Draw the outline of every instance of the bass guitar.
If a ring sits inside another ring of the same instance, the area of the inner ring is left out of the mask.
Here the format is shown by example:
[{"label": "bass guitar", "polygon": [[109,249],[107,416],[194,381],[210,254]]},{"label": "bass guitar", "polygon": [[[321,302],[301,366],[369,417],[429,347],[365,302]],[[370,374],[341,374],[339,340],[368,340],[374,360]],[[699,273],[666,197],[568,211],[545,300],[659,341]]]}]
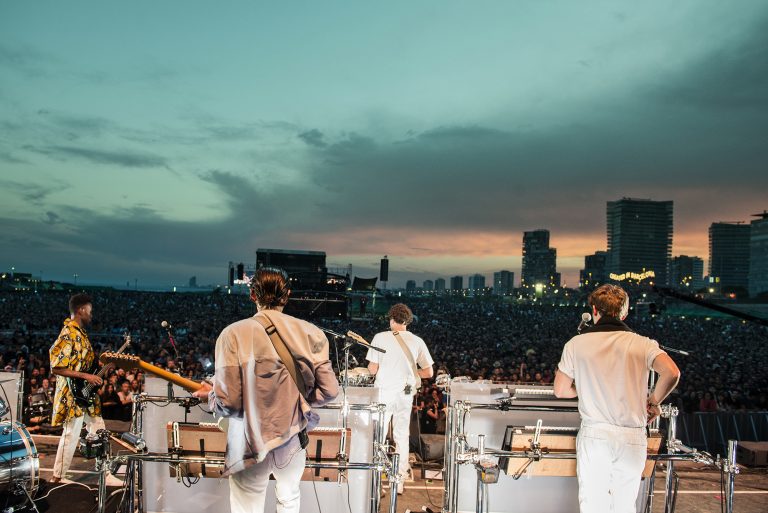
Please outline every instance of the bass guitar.
[{"label": "bass guitar", "polygon": [[[82,378],[74,378],[68,377],[67,380],[70,391],[73,393],[74,399],[77,405],[83,408],[87,408],[93,405],[99,389],[100,385],[93,384]],[[112,366],[105,365],[97,372],[95,372],[97,365],[95,361],[87,372],[102,378]],[[115,354],[121,353],[129,347],[131,341],[130,336],[127,332],[124,336],[124,343]]]}]

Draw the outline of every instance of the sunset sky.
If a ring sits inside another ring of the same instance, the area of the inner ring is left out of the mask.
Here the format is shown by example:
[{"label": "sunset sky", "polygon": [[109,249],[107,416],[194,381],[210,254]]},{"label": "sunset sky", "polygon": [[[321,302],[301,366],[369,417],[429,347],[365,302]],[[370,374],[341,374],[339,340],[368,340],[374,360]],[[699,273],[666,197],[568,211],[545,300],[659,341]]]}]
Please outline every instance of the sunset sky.
[{"label": "sunset sky", "polygon": [[768,207],[768,5],[765,1],[585,2],[558,1],[214,2],[193,1],[69,2],[1,2],[0,16],[0,269],[15,269],[67,281],[77,272],[82,283],[184,284],[194,274],[202,284],[224,282],[228,260],[254,262],[256,247],[325,250],[331,267],[353,264],[356,276],[375,276],[380,257],[390,255],[391,286],[443,276],[513,270],[519,283],[522,231],[546,227],[558,252],[558,271],[574,286],[585,254],[606,248],[606,202],[626,196],[674,201],[674,253],[707,257],[707,228],[712,221],[745,221]]}]

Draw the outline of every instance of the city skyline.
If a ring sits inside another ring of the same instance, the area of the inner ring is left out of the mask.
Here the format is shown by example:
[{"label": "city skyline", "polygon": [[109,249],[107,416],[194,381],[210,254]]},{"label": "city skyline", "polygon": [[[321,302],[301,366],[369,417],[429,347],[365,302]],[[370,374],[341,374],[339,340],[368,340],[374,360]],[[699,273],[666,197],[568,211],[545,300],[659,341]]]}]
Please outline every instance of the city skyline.
[{"label": "city skyline", "polygon": [[746,0],[739,7],[689,1],[634,4],[549,2],[533,3],[486,2],[481,7],[451,2],[392,2],[383,7],[331,2],[301,7],[234,2],[226,7],[174,0],[151,6],[76,1],[41,5],[5,3],[0,10],[0,266],[67,281],[77,272],[82,283],[184,284],[194,275],[200,284],[225,282],[228,261],[251,261],[257,247],[327,251],[329,267],[351,264],[363,276],[376,276],[380,257],[391,256],[389,287],[481,272],[490,284],[492,273],[506,268],[520,276],[523,231],[549,229],[563,283],[576,287],[585,256],[606,249],[605,202],[627,197],[675,202],[672,255],[700,256],[708,266],[708,226],[718,221],[746,221],[766,208],[768,150],[763,141],[768,122],[768,4]]}]

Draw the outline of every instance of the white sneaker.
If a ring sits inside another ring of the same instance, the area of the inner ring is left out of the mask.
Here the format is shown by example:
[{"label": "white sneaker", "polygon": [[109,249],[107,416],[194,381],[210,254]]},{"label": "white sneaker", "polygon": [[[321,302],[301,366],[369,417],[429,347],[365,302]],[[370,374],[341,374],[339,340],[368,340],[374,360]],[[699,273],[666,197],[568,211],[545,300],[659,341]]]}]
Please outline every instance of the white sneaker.
[{"label": "white sneaker", "polygon": [[397,485],[397,493],[398,495],[402,495],[404,492],[404,483],[401,481],[399,481]]}]

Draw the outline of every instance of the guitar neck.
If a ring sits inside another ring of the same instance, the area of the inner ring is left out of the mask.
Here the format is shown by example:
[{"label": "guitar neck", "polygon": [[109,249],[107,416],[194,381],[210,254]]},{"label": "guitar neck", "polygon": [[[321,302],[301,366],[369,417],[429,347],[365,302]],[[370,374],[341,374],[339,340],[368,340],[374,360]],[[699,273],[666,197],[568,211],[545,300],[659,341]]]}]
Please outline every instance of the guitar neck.
[{"label": "guitar neck", "polygon": [[138,364],[140,368],[146,371],[192,392],[196,391],[201,388],[202,384],[167,371],[166,370],[140,360],[139,360]]}]

